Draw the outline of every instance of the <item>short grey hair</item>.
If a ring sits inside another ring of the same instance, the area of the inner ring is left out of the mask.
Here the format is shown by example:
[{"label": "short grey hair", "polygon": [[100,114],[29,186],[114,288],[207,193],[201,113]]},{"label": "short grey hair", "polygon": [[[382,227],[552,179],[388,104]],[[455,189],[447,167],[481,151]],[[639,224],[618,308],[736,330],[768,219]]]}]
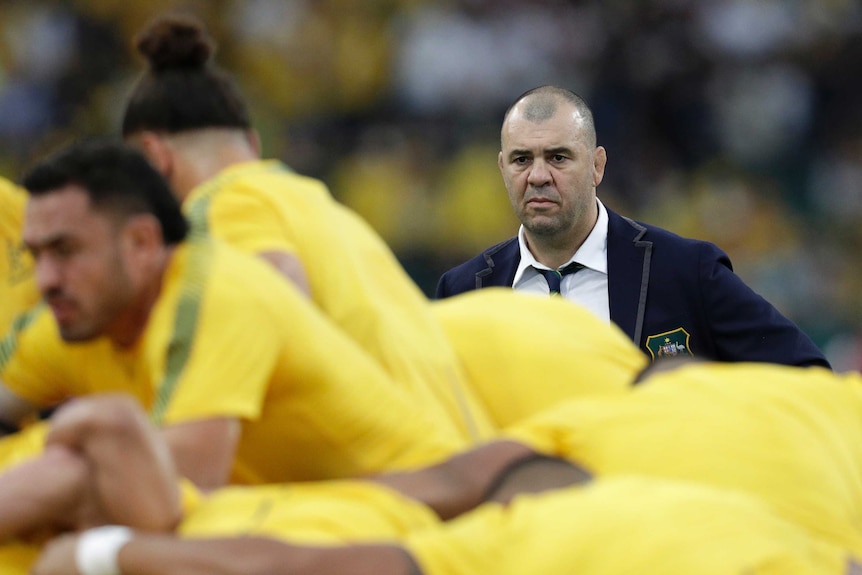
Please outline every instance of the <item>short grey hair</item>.
[{"label": "short grey hair", "polygon": [[595,148],[596,142],[596,133],[593,115],[586,101],[580,96],[572,91],[558,86],[544,85],[529,90],[520,95],[509,107],[504,114],[504,124],[516,105],[529,98],[528,102],[524,110],[524,117],[531,122],[542,122],[552,117],[556,111],[558,104],[562,101],[572,103],[583,120],[582,126],[588,145]]}]

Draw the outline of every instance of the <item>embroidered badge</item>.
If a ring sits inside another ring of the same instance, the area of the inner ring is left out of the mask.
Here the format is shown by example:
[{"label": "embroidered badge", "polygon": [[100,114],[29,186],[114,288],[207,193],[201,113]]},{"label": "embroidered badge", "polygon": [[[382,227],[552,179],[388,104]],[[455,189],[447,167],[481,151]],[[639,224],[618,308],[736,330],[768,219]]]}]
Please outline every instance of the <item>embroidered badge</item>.
[{"label": "embroidered badge", "polygon": [[674,330],[650,336],[646,339],[646,346],[650,353],[653,360],[665,357],[673,357],[685,354],[693,356],[689,348],[689,342],[690,334],[681,327]]}]

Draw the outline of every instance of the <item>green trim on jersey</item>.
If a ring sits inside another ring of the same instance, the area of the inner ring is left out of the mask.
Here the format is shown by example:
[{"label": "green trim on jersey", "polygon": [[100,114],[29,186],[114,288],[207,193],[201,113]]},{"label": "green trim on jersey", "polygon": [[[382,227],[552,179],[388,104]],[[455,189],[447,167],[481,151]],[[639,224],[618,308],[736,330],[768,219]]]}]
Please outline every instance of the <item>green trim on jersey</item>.
[{"label": "green trim on jersey", "polygon": [[[208,213],[213,200],[218,193],[225,189],[238,178],[245,177],[253,170],[240,169],[217,176],[202,184],[184,211],[190,224],[188,264],[183,290],[177,307],[174,330],[167,352],[165,375],[157,390],[150,417],[154,424],[161,426],[169,403],[181,374],[190,357],[202,299],[210,269],[213,255],[213,245],[205,239],[209,236]],[[253,171],[254,173],[271,172],[291,172],[290,168],[278,160],[262,161]]]},{"label": "green trim on jersey", "polygon": [[213,195],[209,194],[208,195],[195,200],[189,207],[186,214],[187,219],[190,225],[190,230],[189,237],[193,240],[209,235],[209,229],[207,215]]},{"label": "green trim on jersey", "polygon": [[165,374],[156,391],[156,395],[150,414],[151,421],[158,426],[161,426],[171,398],[182,373],[191,355],[203,297],[209,276],[214,254],[214,246],[211,242],[199,237],[193,237],[187,243],[187,267],[182,289],[177,305],[172,336],[167,348],[166,356]]},{"label": "green trim on jersey", "polygon": [[0,372],[2,372],[13,355],[17,347],[20,332],[27,328],[36,318],[40,313],[44,312],[47,308],[44,303],[39,303],[16,317],[7,333],[0,342]]}]

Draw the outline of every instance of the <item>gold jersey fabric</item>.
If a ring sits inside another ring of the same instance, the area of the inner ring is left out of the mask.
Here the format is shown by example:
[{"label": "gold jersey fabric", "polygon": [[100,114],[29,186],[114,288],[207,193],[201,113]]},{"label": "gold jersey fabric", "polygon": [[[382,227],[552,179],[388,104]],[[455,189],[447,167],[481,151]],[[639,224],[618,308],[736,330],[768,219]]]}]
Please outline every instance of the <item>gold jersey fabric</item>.
[{"label": "gold jersey fabric", "polygon": [[33,564],[36,560],[42,548],[35,544],[14,541],[0,543],[0,575],[28,575]]},{"label": "gold jersey fabric", "polygon": [[[839,547],[813,537],[794,524],[780,518],[757,498],[738,492],[696,484],[635,476],[604,478],[587,485],[516,497],[510,505],[486,504],[451,521],[441,522],[431,510],[382,486],[360,481],[319,482],[306,484],[223,488],[202,499],[188,514],[177,530],[180,537],[190,539],[218,537],[265,536],[295,544],[324,545],[387,543],[402,545],[415,559],[424,575],[520,575],[533,572],[551,575],[617,575],[621,573],[647,573],[657,575],[849,575],[849,555]],[[0,575],[24,574],[37,548],[14,543],[0,546]]]},{"label": "gold jersey fabric", "polygon": [[633,573],[665,575],[844,575],[848,558],[842,549],[811,537],[798,527],[777,517],[758,499],[738,493],[692,484],[632,476],[598,480],[588,485],[517,498],[507,507],[489,504],[435,529],[415,532],[406,538],[405,544],[425,575],[460,575],[540,573],[550,575],[615,575]]},{"label": "gold jersey fabric", "polygon": [[407,468],[429,463],[465,446],[455,427],[433,417],[401,389],[392,384],[386,373],[266,263],[217,241],[195,239],[178,246],[164,277],[161,292],[141,337],[132,348],[119,348],[106,338],[69,345],[60,339],[52,316],[44,307],[36,308],[0,352],[0,379],[16,394],[39,405],[52,405],[70,397],[106,391],[124,391],[138,397],[158,426],[217,417],[239,417],[243,424],[232,481],[244,484],[347,477],[390,469]]},{"label": "gold jersey fabric", "polygon": [[0,178],[0,338],[7,332],[15,318],[38,301],[39,295],[33,275],[32,260],[23,245],[21,237],[27,193],[7,180]]},{"label": "gold jersey fabric", "polygon": [[591,398],[566,403],[513,427],[509,434],[543,452],[569,458],[602,477],[630,473],[696,482],[753,494],[767,503],[777,514],[816,535],[862,555],[862,377],[856,373],[841,375],[819,368],[796,368],[763,364],[704,364],[688,365],[650,377],[623,398]]},{"label": "gold jersey fabric", "polygon": [[605,323],[584,308],[559,298],[541,298],[516,292],[507,288],[487,288],[432,302],[435,313],[461,360],[467,379],[498,426],[503,428],[570,398],[621,394],[628,391],[636,377],[648,364],[648,360],[617,326]]},{"label": "gold jersey fabric", "polygon": [[0,437],[0,474],[5,469],[23,462],[41,453],[43,449],[48,431],[48,423],[44,419],[27,425],[20,431]]},{"label": "gold jersey fabric", "polygon": [[196,228],[207,232],[245,251],[256,253],[275,251],[293,254],[302,263],[309,282],[312,298],[319,308],[386,370],[392,378],[428,409],[448,418],[459,426],[464,437],[472,440],[489,436],[494,428],[468,389],[464,387],[455,355],[431,312],[427,299],[404,271],[391,251],[366,222],[334,200],[323,182],[296,174],[278,161],[253,161],[232,166],[193,190],[184,203],[184,210]]},{"label": "gold jersey fabric", "polygon": [[242,486],[222,488],[200,501],[198,505],[188,511],[178,530],[181,537],[192,538],[236,536],[267,536],[299,544],[343,544],[348,543],[396,541],[410,532],[436,525],[440,520],[431,509],[384,486],[364,481],[329,481],[265,486]]},{"label": "gold jersey fabric", "polygon": [[843,548],[812,536],[802,528],[777,516],[764,502],[748,494],[693,483],[638,476],[618,476],[541,494],[519,496],[508,506],[488,503],[451,521],[441,522],[431,510],[382,486],[366,482],[346,481],[274,486],[232,487],[217,490],[188,512],[178,531],[183,538],[266,536],[296,544],[333,545],[368,542],[401,544],[411,553],[425,575],[465,575],[541,573],[555,574],[614,575],[621,573],[648,573],[652,575],[755,575],[844,575],[851,557]]}]

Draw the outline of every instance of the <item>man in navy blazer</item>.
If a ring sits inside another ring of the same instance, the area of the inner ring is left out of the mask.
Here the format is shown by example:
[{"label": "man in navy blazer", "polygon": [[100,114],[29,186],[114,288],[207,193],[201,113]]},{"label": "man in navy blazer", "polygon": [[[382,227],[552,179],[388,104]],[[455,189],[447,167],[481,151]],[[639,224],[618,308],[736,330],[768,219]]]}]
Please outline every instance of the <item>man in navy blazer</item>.
[{"label": "man in navy blazer", "polygon": [[830,366],[827,360],[810,338],[734,274],[728,255],[711,243],[681,237],[663,229],[628,219],[606,208],[596,197],[596,188],[602,179],[607,158],[605,149],[597,145],[592,115],[585,101],[572,92],[555,86],[541,86],[523,94],[506,113],[501,134],[501,150],[498,161],[511,202],[522,224],[517,237],[511,238],[443,274],[438,283],[435,297],[443,298],[483,287],[506,286],[537,294],[559,293],[619,326],[651,358],[685,355],[720,361],[754,361],[803,366]]}]

